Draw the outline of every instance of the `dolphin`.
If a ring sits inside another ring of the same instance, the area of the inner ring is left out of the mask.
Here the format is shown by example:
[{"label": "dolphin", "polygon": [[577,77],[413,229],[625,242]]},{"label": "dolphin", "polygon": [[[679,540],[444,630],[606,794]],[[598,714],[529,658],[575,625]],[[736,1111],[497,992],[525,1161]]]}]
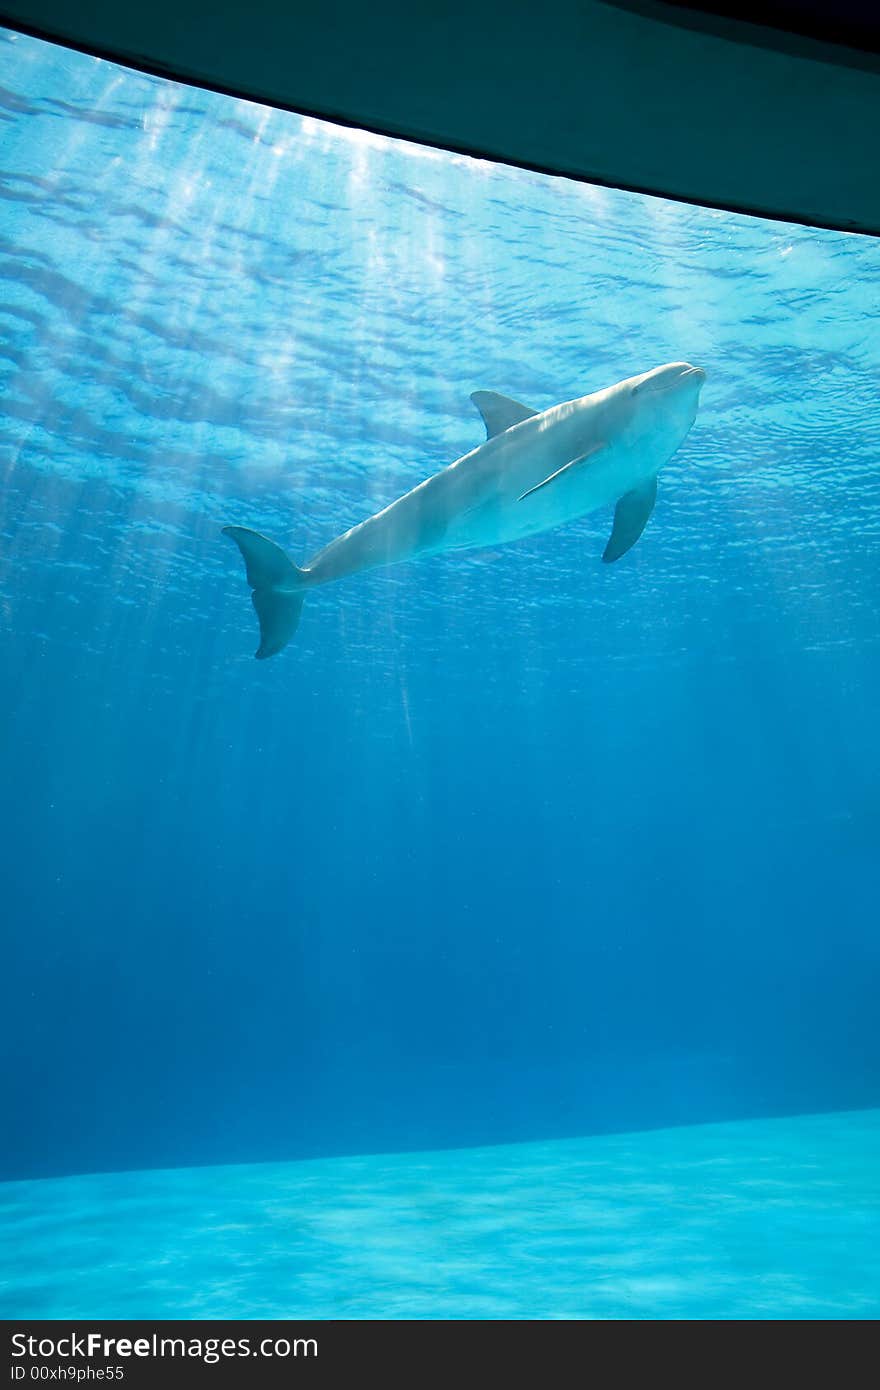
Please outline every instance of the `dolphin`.
[{"label": "dolphin", "polygon": [[245,527],[230,524],[222,529],[241,549],[261,632],[256,658],[267,659],[283,650],[297,629],[305,596],[311,588],[372,568],[437,553],[504,544],[557,527],[614,502],[613,528],[602,558],[613,563],[637,542],[654,508],[658,472],[686,438],[695,418],[705,371],[682,361],[663,365],[599,391],[539,412],[493,391],[477,391],[470,395],[486,426],[487,438],[482,444],[334,540],[299,569],[271,539]]}]

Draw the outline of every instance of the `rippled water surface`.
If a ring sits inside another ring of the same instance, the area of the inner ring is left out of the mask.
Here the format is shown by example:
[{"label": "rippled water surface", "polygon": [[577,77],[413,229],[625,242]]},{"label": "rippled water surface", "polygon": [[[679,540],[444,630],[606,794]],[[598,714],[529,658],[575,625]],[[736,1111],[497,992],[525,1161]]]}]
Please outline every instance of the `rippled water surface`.
[{"label": "rippled water surface", "polygon": [[[178,86],[0,30],[0,691],[3,930],[1,1175],[10,1179],[504,1143],[880,1104],[876,890],[880,771],[876,711],[880,655],[880,243],[668,203],[450,156]],[[491,388],[542,408],[678,358],[708,372],[695,428],[661,476],[657,509],[640,543],[616,565],[602,566],[607,514],[508,547],[416,562],[326,586],[309,599],[296,641],[276,660],[255,664],[256,626],[238,556],[219,531],[230,520],[268,532],[298,560],[480,442],[471,391]]]}]

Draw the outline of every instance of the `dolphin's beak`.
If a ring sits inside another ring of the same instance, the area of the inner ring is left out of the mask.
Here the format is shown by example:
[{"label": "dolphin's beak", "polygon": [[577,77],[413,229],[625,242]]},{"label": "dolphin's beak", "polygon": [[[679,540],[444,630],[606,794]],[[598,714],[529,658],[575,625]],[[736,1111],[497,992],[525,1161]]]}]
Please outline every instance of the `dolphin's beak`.
[{"label": "dolphin's beak", "polygon": [[693,377],[697,377],[701,382],[706,380],[706,371],[700,367],[690,366],[682,374],[681,379],[687,379]]}]

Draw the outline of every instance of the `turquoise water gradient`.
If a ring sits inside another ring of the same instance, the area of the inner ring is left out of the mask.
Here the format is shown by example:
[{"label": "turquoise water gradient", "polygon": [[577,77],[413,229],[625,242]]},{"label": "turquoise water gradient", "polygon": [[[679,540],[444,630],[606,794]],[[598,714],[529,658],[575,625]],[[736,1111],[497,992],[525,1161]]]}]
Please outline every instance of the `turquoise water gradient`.
[{"label": "turquoise water gradient", "polygon": [[0,1291],[0,1315],[9,1318],[315,1317],[320,1318],[876,1318],[880,1311],[880,1111],[441,1153],[418,1153],[246,1167],[126,1173],[1,1186],[0,1209],[16,1251]]},{"label": "turquoise water gradient", "polygon": [[[180,86],[0,30],[0,1190],[7,1252],[2,1297],[6,1315],[867,1316],[877,1312],[880,937],[876,924],[880,832],[880,242],[669,203],[456,157]],[[482,440],[470,392],[494,389],[540,409],[684,358],[708,372],[694,429],[661,475],[655,514],[630,554],[602,565],[611,511],[518,544],[379,570],[310,593],[295,641],[274,660],[255,663],[256,625],[240,558],[220,527],[237,522],[266,532],[300,561]]]}]

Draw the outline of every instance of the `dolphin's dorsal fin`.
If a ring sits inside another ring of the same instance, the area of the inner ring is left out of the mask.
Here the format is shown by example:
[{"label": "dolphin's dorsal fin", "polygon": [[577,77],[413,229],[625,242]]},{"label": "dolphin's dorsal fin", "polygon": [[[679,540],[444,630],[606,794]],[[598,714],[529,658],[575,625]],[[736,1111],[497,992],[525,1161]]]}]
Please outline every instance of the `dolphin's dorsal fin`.
[{"label": "dolphin's dorsal fin", "polygon": [[517,500],[521,501],[552,483],[560,477],[585,462],[606,446],[604,441],[600,441],[583,454],[565,464],[519,496]]},{"label": "dolphin's dorsal fin", "polygon": [[524,420],[532,417],[539,413],[517,401],[495,392],[479,390],[472,393],[470,398],[482,416],[487,430],[487,440],[492,438]]},{"label": "dolphin's dorsal fin", "polygon": [[639,539],[650,517],[655,503],[657,491],[657,479],[656,474],[637,488],[626,493],[618,501],[616,505],[612,532],[602,557],[604,562],[611,563],[626,553]]}]

